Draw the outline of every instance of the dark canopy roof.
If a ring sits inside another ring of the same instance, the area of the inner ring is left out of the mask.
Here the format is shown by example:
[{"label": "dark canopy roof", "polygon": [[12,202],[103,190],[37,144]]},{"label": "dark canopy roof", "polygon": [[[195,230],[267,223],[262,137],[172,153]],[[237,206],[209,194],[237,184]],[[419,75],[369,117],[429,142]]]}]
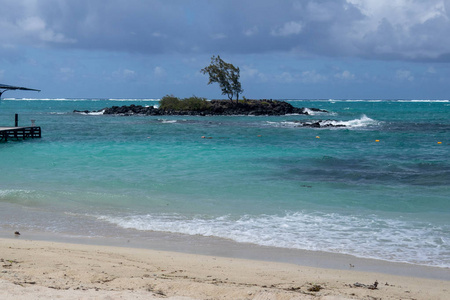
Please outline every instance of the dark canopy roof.
[{"label": "dark canopy roof", "polygon": [[0,89],[9,90],[23,90],[36,91],[40,92],[40,90],[28,88],[15,86],[8,85],[2,84],[0,84]]},{"label": "dark canopy roof", "polygon": [[8,90],[21,90],[36,91],[40,92],[40,90],[36,89],[34,89],[23,87],[14,86],[2,84],[0,84],[0,98],[4,92]]}]

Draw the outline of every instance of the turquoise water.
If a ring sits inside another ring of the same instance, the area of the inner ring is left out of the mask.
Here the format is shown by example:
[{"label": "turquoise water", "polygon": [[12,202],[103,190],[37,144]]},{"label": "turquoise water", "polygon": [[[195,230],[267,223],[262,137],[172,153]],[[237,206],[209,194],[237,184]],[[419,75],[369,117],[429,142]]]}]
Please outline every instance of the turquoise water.
[{"label": "turquoise water", "polygon": [[[158,105],[158,101],[151,99],[5,99],[0,101],[0,126],[13,126],[15,113],[19,113],[20,125],[30,125],[33,118],[43,131],[42,139],[0,143],[0,229],[49,232],[73,236],[116,237],[125,233],[137,236],[153,232],[170,232],[176,234],[210,236],[259,245],[323,251],[431,266],[450,267],[450,101],[352,100],[288,100],[293,106],[322,108],[330,112],[307,116],[252,117],[118,116],[75,114],[73,110],[96,110],[115,105]],[[321,119],[348,127],[318,129],[301,127],[298,122]]]}]

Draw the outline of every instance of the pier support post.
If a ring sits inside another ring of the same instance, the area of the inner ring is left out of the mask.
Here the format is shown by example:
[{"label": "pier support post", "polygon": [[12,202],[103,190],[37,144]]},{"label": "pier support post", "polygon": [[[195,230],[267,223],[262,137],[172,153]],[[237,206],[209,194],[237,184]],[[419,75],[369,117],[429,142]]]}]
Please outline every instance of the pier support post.
[{"label": "pier support post", "polygon": [[15,127],[18,127],[18,114],[15,114]]}]

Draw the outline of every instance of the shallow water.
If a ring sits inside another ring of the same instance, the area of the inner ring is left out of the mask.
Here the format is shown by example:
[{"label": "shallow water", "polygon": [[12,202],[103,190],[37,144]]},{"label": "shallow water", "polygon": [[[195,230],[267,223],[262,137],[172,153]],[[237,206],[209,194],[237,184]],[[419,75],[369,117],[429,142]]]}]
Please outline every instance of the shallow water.
[{"label": "shallow water", "polygon": [[[115,237],[126,233],[145,236],[149,232],[167,232],[225,238],[239,242],[293,249],[318,250],[386,260],[450,268],[450,163],[448,159],[450,139],[450,101],[411,101],[289,100],[294,106],[323,108],[331,113],[306,116],[253,117],[249,116],[211,117],[167,116],[162,117],[89,115],[75,114],[73,110],[97,110],[114,105],[157,105],[158,101],[150,99],[119,100],[103,99],[18,100],[12,99],[0,101],[0,125],[13,125],[15,112],[19,114],[21,125],[28,125],[33,118],[42,129],[43,139],[0,143],[0,229],[34,230],[76,236],[94,236]],[[323,120],[348,127],[313,129],[299,126],[299,121]]]}]

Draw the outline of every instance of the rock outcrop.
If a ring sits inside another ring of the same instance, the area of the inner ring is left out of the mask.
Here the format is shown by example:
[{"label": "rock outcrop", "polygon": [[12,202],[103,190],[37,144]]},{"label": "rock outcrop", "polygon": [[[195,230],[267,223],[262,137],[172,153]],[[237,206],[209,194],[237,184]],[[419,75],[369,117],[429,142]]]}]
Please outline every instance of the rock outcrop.
[{"label": "rock outcrop", "polygon": [[200,110],[168,110],[157,108],[150,106],[133,105],[125,106],[114,106],[98,111],[91,112],[87,111],[73,111],[76,113],[97,113],[103,111],[103,114],[110,115],[124,115],[128,116],[133,115],[148,115],[152,116],[163,115],[199,115],[203,116],[210,115],[251,115],[255,116],[262,115],[273,115],[275,116],[291,114],[302,114],[307,115],[311,112],[327,112],[327,111],[315,108],[297,108],[284,101],[272,100],[247,100],[239,103],[223,100],[211,100],[207,108]]}]

